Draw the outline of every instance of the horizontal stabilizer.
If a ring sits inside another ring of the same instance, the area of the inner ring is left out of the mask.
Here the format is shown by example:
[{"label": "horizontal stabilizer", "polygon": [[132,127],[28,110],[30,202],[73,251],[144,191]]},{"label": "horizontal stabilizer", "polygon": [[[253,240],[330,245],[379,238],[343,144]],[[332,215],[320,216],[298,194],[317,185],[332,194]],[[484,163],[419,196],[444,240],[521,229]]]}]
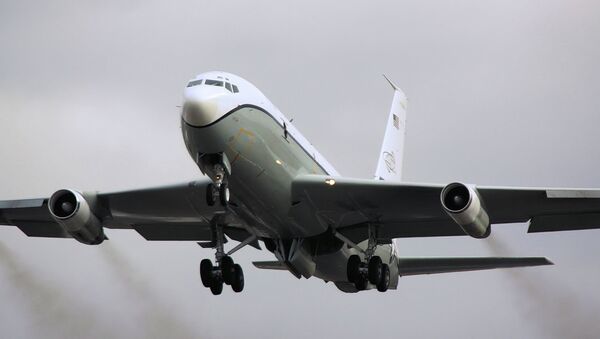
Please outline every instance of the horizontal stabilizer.
[{"label": "horizontal stabilizer", "polygon": [[288,268],[283,262],[277,261],[258,261],[253,263],[254,266],[260,269],[281,270],[288,270]]},{"label": "horizontal stabilizer", "polygon": [[464,257],[460,258],[401,258],[398,265],[400,276],[428,274],[456,272],[506,268],[534,266],[553,265],[553,263],[546,258],[542,257],[528,257],[516,258],[494,257]]}]

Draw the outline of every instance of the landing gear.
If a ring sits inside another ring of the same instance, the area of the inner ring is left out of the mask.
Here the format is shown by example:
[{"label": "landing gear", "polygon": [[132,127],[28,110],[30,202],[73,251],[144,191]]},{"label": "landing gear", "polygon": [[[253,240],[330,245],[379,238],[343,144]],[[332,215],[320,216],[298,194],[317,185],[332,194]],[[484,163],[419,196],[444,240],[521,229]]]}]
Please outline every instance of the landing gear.
[{"label": "landing gear", "polygon": [[369,260],[368,269],[368,276],[369,280],[372,284],[376,285],[381,281],[382,275],[382,270],[383,264],[381,258],[378,256],[374,256]]},{"label": "landing gear", "polygon": [[226,206],[229,204],[229,200],[230,196],[228,185],[226,182],[222,182],[219,187],[219,199],[222,206]]},{"label": "landing gear", "polygon": [[206,192],[206,201],[209,206],[215,205],[217,198],[222,206],[226,207],[229,203],[230,194],[227,182],[222,182],[216,184],[210,183],[207,185]]},{"label": "landing gear", "polygon": [[217,262],[217,266],[214,267],[210,259],[205,259],[201,261],[200,268],[200,274],[203,285],[209,288],[214,295],[218,295],[222,293],[224,284],[231,285],[233,290],[237,293],[241,292],[244,287],[244,278],[243,271],[240,265],[234,263],[231,257],[227,256],[222,258],[220,262]]},{"label": "landing gear", "polygon": [[388,265],[383,263],[381,257],[374,254],[377,246],[377,238],[376,231],[370,224],[369,229],[369,237],[367,246],[364,250],[342,235],[338,233],[334,233],[335,236],[350,246],[363,253],[365,260],[363,261],[360,256],[355,254],[350,256],[347,263],[347,277],[349,282],[353,283],[358,291],[367,289],[369,283],[376,286],[379,292],[385,292],[389,288],[390,280],[390,269]]},{"label": "landing gear", "polygon": [[390,282],[390,270],[388,265],[384,264],[383,266],[382,264],[382,271],[381,278],[378,284],[377,283],[377,288],[379,292],[386,292],[389,286]]},{"label": "landing gear", "polygon": [[233,270],[233,280],[231,281],[231,285],[234,292],[238,293],[242,291],[244,287],[244,278],[243,271],[240,265],[239,264],[235,264]]},{"label": "landing gear", "polygon": [[348,281],[353,282],[357,279],[360,274],[360,270],[361,260],[359,256],[357,255],[351,255],[348,260],[347,267],[347,273]]},{"label": "landing gear", "polygon": [[242,267],[234,262],[231,255],[243,247],[256,241],[257,238],[254,234],[243,241],[228,252],[224,252],[224,244],[226,241],[223,229],[224,225],[222,223],[225,213],[214,216],[211,221],[212,237],[212,241],[198,244],[206,248],[216,248],[216,256],[215,264],[209,259],[203,259],[200,264],[200,276],[203,285],[209,288],[214,295],[218,295],[222,293],[224,284],[231,286],[234,292],[239,293],[244,289],[244,275]]},{"label": "landing gear", "polygon": [[213,267],[212,262],[208,259],[203,259],[200,264],[200,274],[202,283],[205,287],[209,287],[211,286],[212,278],[212,273]]},{"label": "landing gear", "polygon": [[348,260],[347,267],[347,273],[348,281],[354,283],[357,290],[364,290],[368,287],[368,283],[375,285],[380,292],[384,292],[388,289],[390,281],[390,270],[388,264],[383,264],[381,258],[378,256],[373,256],[368,263],[362,262],[358,255],[351,255]]}]

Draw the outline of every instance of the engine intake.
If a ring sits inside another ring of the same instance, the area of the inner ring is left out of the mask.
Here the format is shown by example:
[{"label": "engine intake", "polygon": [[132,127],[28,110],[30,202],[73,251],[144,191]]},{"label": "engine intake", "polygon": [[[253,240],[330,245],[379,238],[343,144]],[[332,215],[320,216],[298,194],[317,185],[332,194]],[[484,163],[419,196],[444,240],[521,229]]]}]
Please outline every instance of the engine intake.
[{"label": "engine intake", "polygon": [[443,188],[441,195],[441,200],[442,206],[446,213],[463,229],[465,233],[475,238],[486,238],[491,232],[489,216],[483,207],[479,196],[475,187],[468,186],[461,183],[452,183]]},{"label": "engine intake", "polygon": [[100,220],[94,215],[88,202],[80,192],[64,189],[56,192],[50,197],[48,205],[50,213],[57,223],[61,225],[65,231],[75,239],[82,243],[90,245],[94,245],[102,243],[105,237]]}]

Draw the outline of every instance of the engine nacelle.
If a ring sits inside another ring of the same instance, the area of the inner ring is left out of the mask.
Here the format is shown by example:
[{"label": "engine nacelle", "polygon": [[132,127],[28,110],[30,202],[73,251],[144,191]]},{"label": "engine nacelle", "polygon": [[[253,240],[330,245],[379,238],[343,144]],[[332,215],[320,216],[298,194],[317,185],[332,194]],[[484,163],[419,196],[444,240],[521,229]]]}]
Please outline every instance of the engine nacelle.
[{"label": "engine nacelle", "polygon": [[461,183],[452,183],[443,188],[441,195],[441,200],[442,206],[448,215],[463,229],[465,233],[475,238],[486,238],[491,232],[489,216],[483,207],[476,188],[465,185]]},{"label": "engine nacelle", "polygon": [[105,237],[100,220],[94,215],[89,204],[80,192],[64,189],[56,192],[50,197],[48,205],[52,217],[63,227],[65,231],[75,239],[82,243],[90,245],[94,245],[102,243]]}]

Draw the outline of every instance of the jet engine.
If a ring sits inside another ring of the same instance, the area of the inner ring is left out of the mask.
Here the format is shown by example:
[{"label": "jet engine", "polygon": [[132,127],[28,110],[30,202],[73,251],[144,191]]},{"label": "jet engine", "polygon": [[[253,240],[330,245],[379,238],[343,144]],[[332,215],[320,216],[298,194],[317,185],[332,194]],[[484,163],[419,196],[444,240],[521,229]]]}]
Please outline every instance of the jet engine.
[{"label": "jet engine", "polygon": [[463,229],[465,233],[475,238],[486,238],[491,232],[489,216],[485,210],[475,187],[468,186],[461,183],[452,183],[443,188],[441,195],[441,200],[442,206],[446,213]]},{"label": "jet engine", "polygon": [[48,205],[50,213],[57,223],[61,225],[67,233],[79,242],[90,245],[94,245],[102,243],[105,238],[102,225],[100,221],[93,213],[89,203],[80,192],[64,189],[56,192],[50,197]]}]

